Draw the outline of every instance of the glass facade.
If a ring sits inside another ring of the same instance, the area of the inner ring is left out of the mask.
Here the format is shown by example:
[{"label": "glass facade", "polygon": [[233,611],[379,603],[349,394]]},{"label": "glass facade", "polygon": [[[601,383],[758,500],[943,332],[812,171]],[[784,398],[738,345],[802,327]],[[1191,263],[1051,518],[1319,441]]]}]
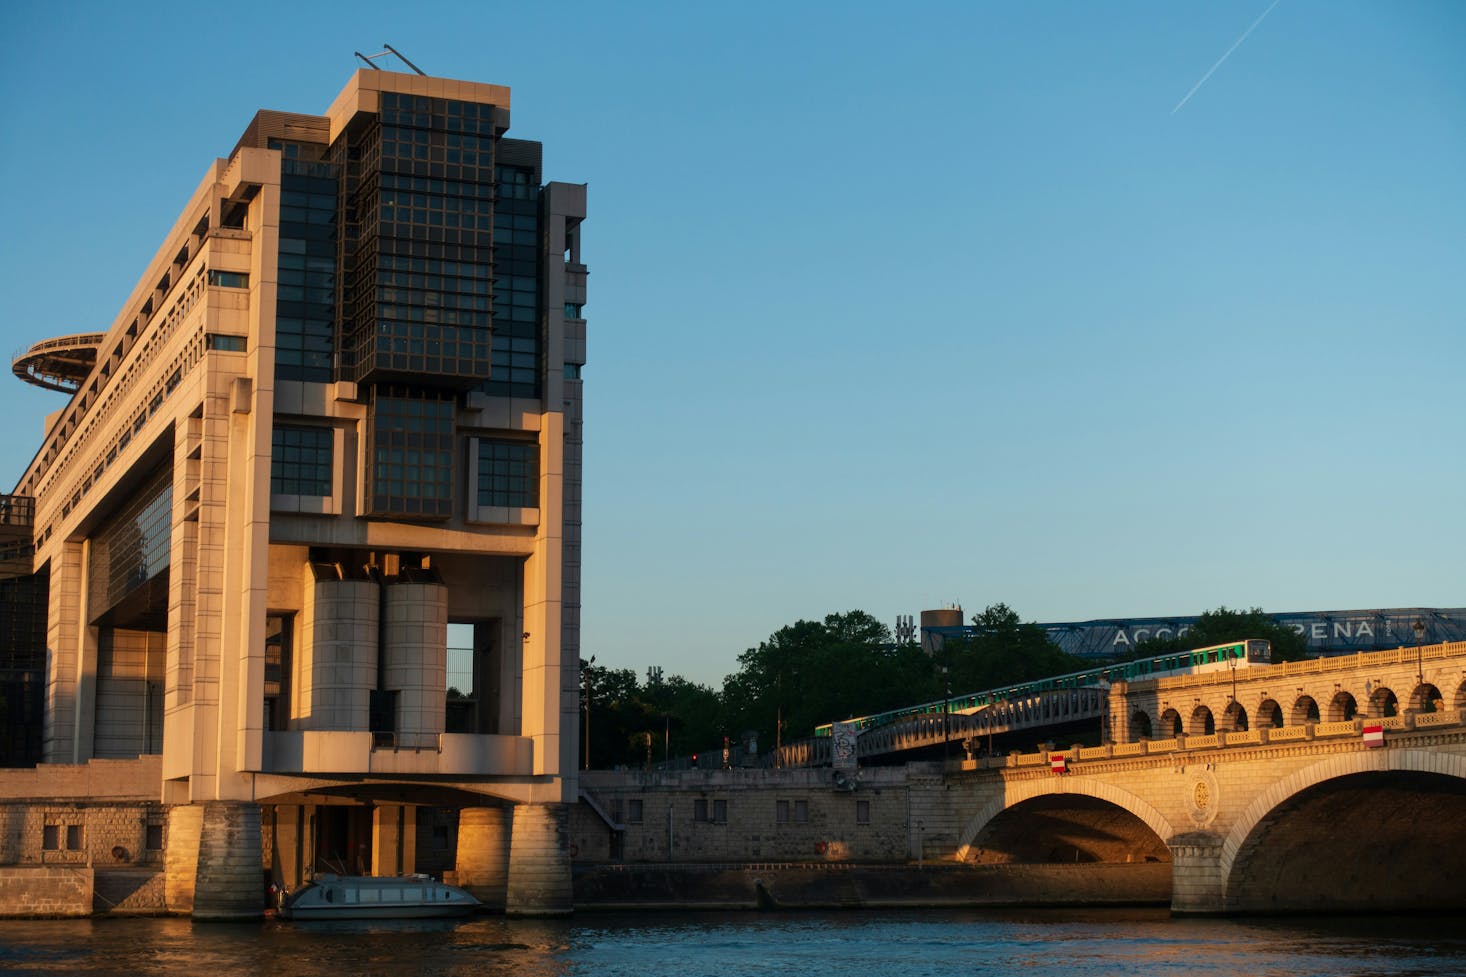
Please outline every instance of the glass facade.
[{"label": "glass facade", "polygon": [[477,504],[481,507],[495,506],[529,508],[538,508],[539,462],[539,446],[533,442],[488,439],[481,439],[478,447]]},{"label": "glass facade", "polygon": [[491,370],[488,383],[482,387],[487,393],[505,396],[538,397],[542,347],[539,319],[539,190],[536,175],[531,167],[502,165],[496,169],[494,228],[494,326]]},{"label": "glass facade", "polygon": [[370,515],[416,518],[447,518],[452,514],[453,456],[455,397],[449,392],[421,391],[383,386],[373,389],[368,418],[369,458],[367,496]]},{"label": "glass facade", "polygon": [[271,464],[271,493],[275,495],[290,495],[330,497],[333,490],[334,434],[331,428],[315,426],[298,426],[277,424],[273,429]]},{"label": "glass facade", "polygon": [[[120,510],[92,537],[90,549],[91,610],[94,623],[129,598],[137,596],[149,582],[165,574],[169,566],[171,552],[173,484],[171,466],[159,470],[126,501]],[[157,612],[157,607],[138,608],[140,613]],[[166,615],[166,596],[164,592],[165,606],[160,609]]]},{"label": "glass facade", "polygon": [[270,140],[269,146],[282,152],[280,232],[277,304],[276,379],[331,382],[334,376],[338,193],[337,167],[323,160],[325,146]]},{"label": "glass facade", "polygon": [[438,385],[468,388],[488,378],[490,362],[494,155],[498,137],[493,106],[384,91],[377,119],[337,141],[332,153],[346,165],[347,181],[342,266],[345,270],[342,331],[357,382],[428,379]]}]

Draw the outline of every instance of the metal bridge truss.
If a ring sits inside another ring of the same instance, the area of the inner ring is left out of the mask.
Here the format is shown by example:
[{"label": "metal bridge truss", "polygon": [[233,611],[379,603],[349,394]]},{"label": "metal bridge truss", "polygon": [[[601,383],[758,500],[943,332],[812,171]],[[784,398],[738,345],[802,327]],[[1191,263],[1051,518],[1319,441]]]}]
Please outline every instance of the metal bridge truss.
[{"label": "metal bridge truss", "polygon": [[[1098,721],[1108,716],[1108,691],[1105,687],[1051,691],[998,703],[965,713],[927,714],[865,731],[857,738],[857,760],[914,750],[942,744],[1093,720]],[[817,737],[785,745],[776,751],[775,764],[784,767],[814,767],[831,764],[832,737]]]}]

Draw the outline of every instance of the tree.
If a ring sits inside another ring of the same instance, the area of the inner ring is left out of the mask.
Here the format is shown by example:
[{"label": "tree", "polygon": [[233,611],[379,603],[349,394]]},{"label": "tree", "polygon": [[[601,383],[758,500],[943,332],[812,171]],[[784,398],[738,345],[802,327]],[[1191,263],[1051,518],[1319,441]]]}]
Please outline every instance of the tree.
[{"label": "tree", "polygon": [[931,666],[917,648],[893,644],[889,629],[867,612],[856,610],[828,615],[821,621],[800,620],[777,631],[765,641],[739,655],[740,670],[724,679],[723,698],[726,714],[734,731],[754,730],[763,746],[810,736],[816,726],[905,704],[931,692]]},{"label": "tree", "polygon": [[952,693],[962,694],[987,690],[1040,678],[1082,670],[1091,664],[1064,652],[1035,623],[1022,623],[1020,616],[1003,602],[989,606],[971,619],[978,632],[971,638],[948,640],[938,657],[946,660],[950,668]]},{"label": "tree", "polygon": [[1272,662],[1299,660],[1309,657],[1306,637],[1277,622],[1260,608],[1255,607],[1245,611],[1228,609],[1224,606],[1201,614],[1196,624],[1190,627],[1183,636],[1147,640],[1134,647],[1131,657],[1140,658],[1151,657],[1174,651],[1186,651],[1248,639],[1266,639],[1271,643]]}]

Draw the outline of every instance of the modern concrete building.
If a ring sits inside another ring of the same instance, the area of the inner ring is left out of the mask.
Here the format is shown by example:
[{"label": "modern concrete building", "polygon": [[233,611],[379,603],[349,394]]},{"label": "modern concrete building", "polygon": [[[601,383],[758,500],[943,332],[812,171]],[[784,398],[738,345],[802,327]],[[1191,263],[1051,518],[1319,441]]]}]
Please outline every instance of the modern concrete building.
[{"label": "modern concrete building", "polygon": [[570,909],[566,806],[577,798],[575,748],[580,566],[581,368],[585,362],[584,185],[542,182],[540,143],[508,138],[511,93],[505,87],[361,69],[322,116],[260,110],[227,157],[212,163],[108,331],[35,346],[14,365],[38,384],[74,392],[48,420],[42,444],[12,497],[33,531],[27,587],[41,587],[46,611],[43,764],[160,755],[170,907],[204,917],[258,914],[266,877],[294,886],[312,868],[388,875],[413,871],[433,840],[456,857],[460,880],[514,913],[555,913]]}]

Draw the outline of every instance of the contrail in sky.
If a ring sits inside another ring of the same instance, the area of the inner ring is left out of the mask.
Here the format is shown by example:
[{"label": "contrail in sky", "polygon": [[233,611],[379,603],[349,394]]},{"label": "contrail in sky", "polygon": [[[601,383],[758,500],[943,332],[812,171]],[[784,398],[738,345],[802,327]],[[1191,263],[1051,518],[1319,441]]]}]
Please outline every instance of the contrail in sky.
[{"label": "contrail in sky", "polygon": [[1183,107],[1212,75],[1232,54],[1261,23],[1281,0],[1274,0],[1253,23],[1238,38],[1182,99],[1178,103],[1172,110],[1170,114],[1174,115]]}]

